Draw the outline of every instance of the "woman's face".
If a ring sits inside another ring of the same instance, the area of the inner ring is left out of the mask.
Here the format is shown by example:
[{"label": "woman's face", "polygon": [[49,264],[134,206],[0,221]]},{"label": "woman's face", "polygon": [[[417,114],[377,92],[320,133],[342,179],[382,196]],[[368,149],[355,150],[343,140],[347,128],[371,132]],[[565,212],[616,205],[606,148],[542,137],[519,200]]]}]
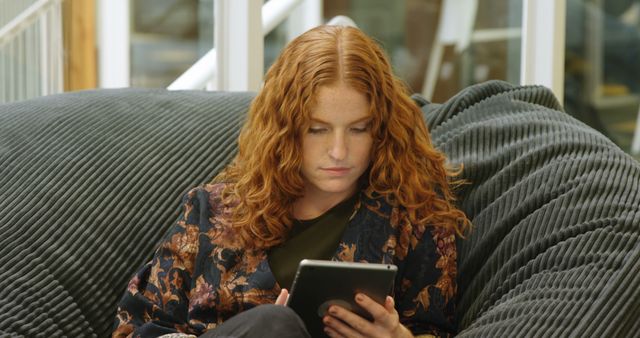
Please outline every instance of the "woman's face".
[{"label": "woman's face", "polygon": [[373,141],[371,130],[371,123],[372,117],[369,113],[369,103],[366,96],[340,82],[334,85],[320,87],[317,94],[316,106],[311,108],[311,118],[308,129],[304,131],[302,142],[303,150],[303,160],[302,171],[305,184],[305,195],[334,200],[342,200],[353,194],[357,188],[358,179],[369,166]]}]

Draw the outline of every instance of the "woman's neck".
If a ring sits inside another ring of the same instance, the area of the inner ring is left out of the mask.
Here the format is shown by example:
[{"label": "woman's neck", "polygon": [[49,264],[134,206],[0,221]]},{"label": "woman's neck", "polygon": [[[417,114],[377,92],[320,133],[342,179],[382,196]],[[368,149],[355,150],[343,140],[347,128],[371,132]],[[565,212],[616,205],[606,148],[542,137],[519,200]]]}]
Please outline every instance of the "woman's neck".
[{"label": "woman's neck", "polygon": [[355,190],[346,192],[344,194],[322,193],[307,193],[302,197],[294,202],[293,209],[293,218],[300,220],[307,220],[315,218],[323,214],[341,202],[352,196],[355,192]]}]

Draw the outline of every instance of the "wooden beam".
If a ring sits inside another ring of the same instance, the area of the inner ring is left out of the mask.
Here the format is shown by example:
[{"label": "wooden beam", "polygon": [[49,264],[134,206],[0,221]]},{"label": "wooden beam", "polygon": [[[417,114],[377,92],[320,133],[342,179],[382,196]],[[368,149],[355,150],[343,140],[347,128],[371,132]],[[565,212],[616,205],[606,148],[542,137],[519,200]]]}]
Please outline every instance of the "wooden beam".
[{"label": "wooden beam", "polygon": [[95,0],[64,0],[63,5],[63,15],[65,58],[65,91],[71,91],[96,88],[97,84],[97,69],[95,36],[96,32],[95,17]]}]

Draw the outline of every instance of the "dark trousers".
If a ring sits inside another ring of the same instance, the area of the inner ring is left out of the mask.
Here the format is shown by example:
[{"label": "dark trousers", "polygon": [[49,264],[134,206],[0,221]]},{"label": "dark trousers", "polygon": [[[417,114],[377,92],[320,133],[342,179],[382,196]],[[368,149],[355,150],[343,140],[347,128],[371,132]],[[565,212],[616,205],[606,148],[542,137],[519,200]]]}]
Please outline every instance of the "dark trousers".
[{"label": "dark trousers", "polygon": [[254,337],[306,338],[311,338],[304,324],[298,315],[291,309],[285,306],[273,305],[261,305],[238,314],[229,319],[214,329],[200,336],[202,338],[231,338]]}]

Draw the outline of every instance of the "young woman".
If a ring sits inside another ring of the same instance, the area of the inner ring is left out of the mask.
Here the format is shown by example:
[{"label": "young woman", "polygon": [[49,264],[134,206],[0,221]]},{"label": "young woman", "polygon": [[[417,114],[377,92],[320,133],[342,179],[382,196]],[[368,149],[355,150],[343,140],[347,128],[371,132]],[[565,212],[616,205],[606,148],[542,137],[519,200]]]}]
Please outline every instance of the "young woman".
[{"label": "young woman", "polygon": [[284,303],[299,261],[304,258],[395,264],[399,267],[393,295],[382,306],[360,293],[355,298],[375,319],[371,322],[339,306],[332,306],[323,321],[327,335],[334,337],[408,337],[421,334],[444,336],[455,333],[453,319],[456,288],[456,238],[468,228],[469,222],[463,213],[454,206],[451,185],[454,174],[446,167],[444,155],[433,148],[420,109],[408,96],[405,87],[393,76],[390,64],[379,45],[356,28],[339,26],[320,26],[303,34],[288,45],[267,73],[264,86],[252,103],[249,114],[238,141],[239,153],[232,163],[211,184],[191,190],[184,198],[183,215],[157,250],[151,262],[135,275],[119,305],[113,337],[154,337],[179,333],[196,336],[249,336],[308,337],[303,323]]}]

